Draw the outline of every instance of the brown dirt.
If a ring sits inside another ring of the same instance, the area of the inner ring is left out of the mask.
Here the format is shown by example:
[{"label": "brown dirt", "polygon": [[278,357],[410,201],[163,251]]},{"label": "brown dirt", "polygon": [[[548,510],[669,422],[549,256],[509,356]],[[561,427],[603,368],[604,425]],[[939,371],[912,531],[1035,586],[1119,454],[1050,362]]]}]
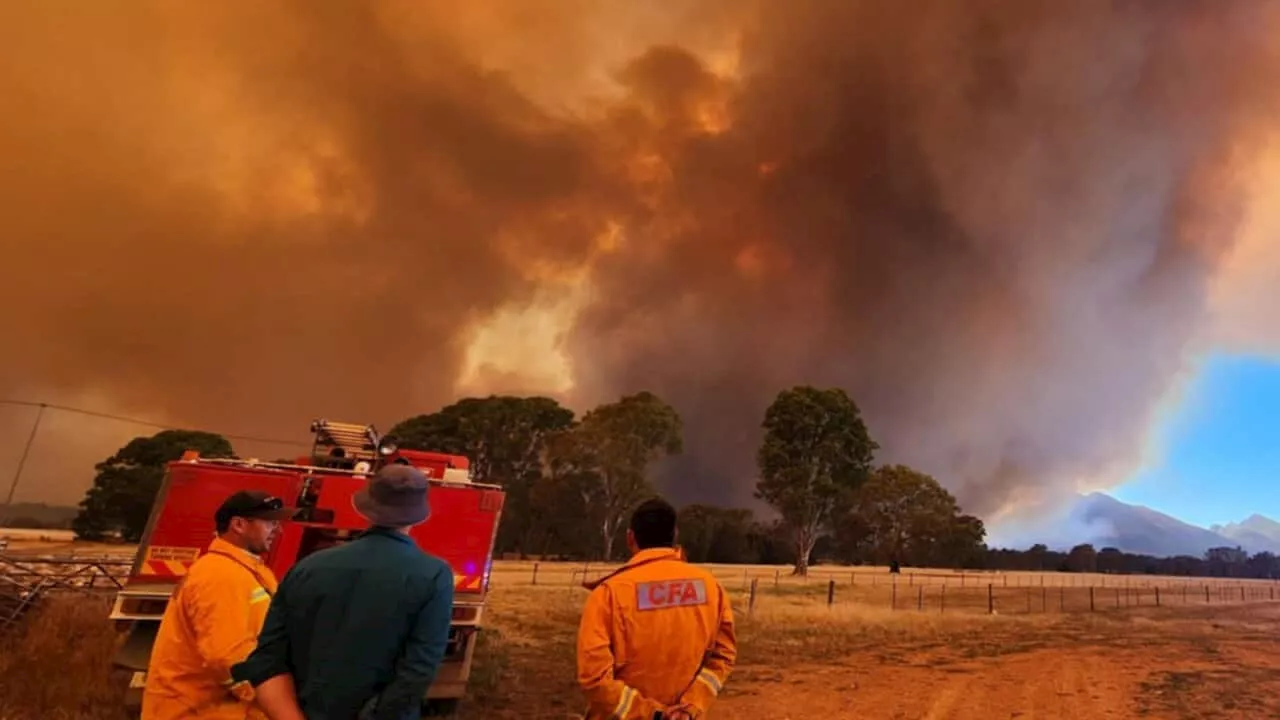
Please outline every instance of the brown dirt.
[{"label": "brown dirt", "polygon": [[[959,660],[969,649],[964,642],[884,662],[872,652],[855,653],[839,663],[778,668],[757,665],[741,667],[716,709],[716,716],[785,720],[796,718],[869,717],[896,719],[953,720],[1103,718],[1166,718],[1173,719],[1278,717],[1280,708],[1280,643],[1272,638],[1280,619],[1280,608],[1252,606],[1209,612],[1166,612],[1090,621],[1071,620],[1038,633],[1047,647],[1027,651],[1007,646],[1008,654]],[[1038,635],[1033,628],[1023,627],[1024,640]]]},{"label": "brown dirt", "polygon": [[748,716],[762,718],[843,717],[920,718],[927,720],[988,720],[992,718],[1018,718],[1029,720],[1056,718],[1127,718],[1126,705],[1141,673],[1134,673],[1127,657],[1100,658],[1086,652],[1038,651],[1027,655],[932,667],[925,665],[900,666],[871,664],[861,668],[833,666],[795,667],[780,673],[760,675],[745,667],[735,680],[741,685],[725,696],[715,710],[718,717]]},{"label": "brown dirt", "polygon": [[[802,718],[861,718],[948,720],[1045,720],[1073,718],[1183,720],[1280,717],[1280,641],[1273,639],[1280,627],[1280,605],[1258,604],[1201,608],[1125,609],[1088,615],[1024,616],[1016,618],[928,617],[913,612],[879,613],[847,608],[833,616],[826,608],[776,608],[741,624],[741,662],[711,716],[718,718],[750,717],[754,720],[798,720]],[[486,649],[487,656],[501,656],[506,667],[521,669],[468,702],[465,718],[572,718],[581,702],[571,682],[574,595],[563,591],[543,596],[537,623],[543,633],[558,625],[553,644],[538,643],[525,633],[526,611],[499,600],[493,620],[506,634]]]}]

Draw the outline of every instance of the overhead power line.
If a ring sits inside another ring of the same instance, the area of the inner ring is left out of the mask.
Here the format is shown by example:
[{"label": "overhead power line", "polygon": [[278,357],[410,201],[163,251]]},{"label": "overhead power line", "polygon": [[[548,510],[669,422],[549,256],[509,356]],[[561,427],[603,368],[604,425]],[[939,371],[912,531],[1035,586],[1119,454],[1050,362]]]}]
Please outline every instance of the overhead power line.
[{"label": "overhead power line", "polygon": [[[5,399],[0,399],[0,405],[16,406],[38,408],[44,408],[115,421],[164,430],[193,429],[199,430],[199,428],[178,428],[170,425],[137,418],[81,408],[48,403],[41,403],[28,401]],[[284,445],[300,447],[310,447],[310,443],[297,441],[238,434],[216,433],[228,439],[267,444]]]}]

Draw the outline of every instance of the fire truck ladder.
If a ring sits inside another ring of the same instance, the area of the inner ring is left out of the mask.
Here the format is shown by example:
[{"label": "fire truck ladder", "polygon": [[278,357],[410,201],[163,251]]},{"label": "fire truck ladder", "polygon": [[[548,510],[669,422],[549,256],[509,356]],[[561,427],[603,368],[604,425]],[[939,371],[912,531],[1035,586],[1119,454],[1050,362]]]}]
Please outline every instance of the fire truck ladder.
[{"label": "fire truck ladder", "polygon": [[349,423],[339,423],[321,419],[313,422],[311,428],[315,436],[312,453],[315,458],[328,464],[344,467],[350,467],[360,460],[373,461],[378,457],[379,436],[374,426]]}]

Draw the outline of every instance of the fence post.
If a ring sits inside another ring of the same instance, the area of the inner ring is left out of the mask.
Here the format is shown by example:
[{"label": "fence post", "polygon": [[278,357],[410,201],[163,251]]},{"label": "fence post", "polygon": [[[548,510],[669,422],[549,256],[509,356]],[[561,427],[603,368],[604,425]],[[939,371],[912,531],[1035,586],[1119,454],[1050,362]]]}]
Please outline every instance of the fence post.
[{"label": "fence post", "polygon": [[1241,601],[1244,602],[1245,600],[1245,589],[1243,585],[1240,586],[1241,596]]},{"label": "fence post", "polygon": [[1116,608],[1120,608],[1120,589],[1116,587],[1115,592],[1115,604]]},{"label": "fence post", "polygon": [[536,586],[537,584],[537,579],[539,567],[539,563],[535,562],[533,566],[532,579],[532,584]]},{"label": "fence post", "polygon": [[1065,612],[1065,588],[1061,586],[1059,587],[1060,593],[1060,612]]},{"label": "fence post", "polygon": [[1094,587],[1090,585],[1089,589],[1090,607],[1090,612],[1095,612],[1095,596]]},{"label": "fence post", "polygon": [[923,601],[924,587],[919,585],[918,590],[918,611],[923,611]]},{"label": "fence post", "polygon": [[778,588],[780,583],[780,570],[775,570],[775,588]]},{"label": "fence post", "polygon": [[752,616],[754,612],[754,607],[756,603],[758,580],[758,578],[752,578],[750,586],[750,591],[748,611],[748,617]]},{"label": "fence post", "polygon": [[1210,602],[1210,596],[1209,585],[1204,585],[1205,596],[1205,600],[1206,604]]},{"label": "fence post", "polygon": [[1031,592],[1030,588],[1027,588],[1026,593],[1026,611],[1029,615],[1031,612]]},{"label": "fence post", "polygon": [[1042,584],[1042,612],[1047,612],[1047,589]]},{"label": "fence post", "polygon": [[941,589],[939,601],[940,603],[940,614],[945,612],[945,591],[946,587],[945,582]]},{"label": "fence post", "polygon": [[988,614],[994,614],[993,586],[989,582],[988,587]]},{"label": "fence post", "polygon": [[831,607],[834,601],[835,585],[836,584],[834,580],[829,580],[827,598],[827,605]]},{"label": "fence post", "polygon": [[1160,594],[1160,590],[1159,586],[1156,586],[1155,591],[1155,603],[1157,607],[1161,606]]},{"label": "fence post", "polygon": [[891,596],[891,610],[896,610],[896,593],[897,585],[895,581],[892,585]]}]

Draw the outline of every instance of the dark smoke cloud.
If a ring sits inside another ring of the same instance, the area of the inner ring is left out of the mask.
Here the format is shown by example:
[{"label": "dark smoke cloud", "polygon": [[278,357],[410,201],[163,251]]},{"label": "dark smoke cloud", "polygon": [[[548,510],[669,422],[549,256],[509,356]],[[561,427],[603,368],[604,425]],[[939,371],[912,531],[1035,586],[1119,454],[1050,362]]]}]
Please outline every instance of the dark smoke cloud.
[{"label": "dark smoke cloud", "polygon": [[[574,198],[592,173],[588,134],[575,122],[555,119],[532,105],[508,81],[468,64],[448,36],[425,34],[409,47],[389,35],[394,20],[367,3],[244,3],[193,8],[143,2],[126,7],[14,3],[0,10],[8,60],[0,71],[0,94],[11,105],[0,120],[0,153],[8,165],[0,189],[0,233],[5,239],[0,320],[9,350],[0,364],[0,394],[43,398],[79,389],[104,390],[123,408],[188,424],[272,436],[301,436],[312,415],[386,421],[448,400],[461,354],[460,331],[501,303],[531,291],[519,254],[530,245],[544,263],[577,261],[600,222],[597,209]],[[519,231],[514,247],[503,236]]]},{"label": "dark smoke cloud", "polygon": [[[1237,230],[1239,153],[1257,116],[1275,118],[1275,57],[1264,49],[1277,17],[1261,3],[846,3],[770,5],[745,38],[743,87],[733,98],[734,127],[723,135],[683,137],[668,150],[671,175],[657,219],[631,223],[631,246],[646,254],[662,246],[661,260],[641,263],[622,253],[599,274],[609,299],[592,307],[579,330],[580,356],[593,358],[600,387],[655,385],[681,402],[698,453],[676,470],[710,496],[729,486],[746,499],[756,419],[777,388],[798,382],[843,385],[859,400],[887,457],[905,460],[936,473],[972,510],[987,513],[1051,490],[1070,491],[1137,457],[1155,402],[1171,389],[1201,324],[1208,283]],[[705,82],[679,63],[650,54],[634,71],[671,97]],[[734,271],[744,255],[763,259],[760,275]]]},{"label": "dark smoke cloud", "polygon": [[[579,405],[645,387],[669,397],[687,418],[689,456],[674,465],[683,499],[747,500],[759,417],[774,392],[791,383],[841,384],[855,394],[886,454],[936,472],[972,509],[986,513],[1043,488],[1065,488],[1135,454],[1153,405],[1169,388],[1202,326],[1209,281],[1235,238],[1240,154],[1274,111],[1276,58],[1266,49],[1276,12],[1261,4],[980,2],[676,3],[665,18],[622,4],[500,2],[462,13],[417,3],[226,3],[200,8],[137,3],[127,9],[16,2],[0,8],[0,95],[10,107],[0,114],[0,235],[4,240],[0,396],[107,399],[114,409],[247,433],[297,436],[313,415],[388,422],[452,399],[470,329],[500,308],[534,302],[549,284],[590,262],[593,292],[570,337]],[[738,74],[719,76],[702,51],[729,35],[740,38]],[[44,460],[42,493],[87,484],[87,471]],[[17,415],[0,439],[7,452],[21,441]],[[521,389],[519,378],[490,373],[506,389]],[[599,243],[616,226],[616,248]]]}]

